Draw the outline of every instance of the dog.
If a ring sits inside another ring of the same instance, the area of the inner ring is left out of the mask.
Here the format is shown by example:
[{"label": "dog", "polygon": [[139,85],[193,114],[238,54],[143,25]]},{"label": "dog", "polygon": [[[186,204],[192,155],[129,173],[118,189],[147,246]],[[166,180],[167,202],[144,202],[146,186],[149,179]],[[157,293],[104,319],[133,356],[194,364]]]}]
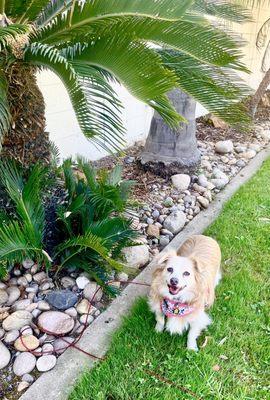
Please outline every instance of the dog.
[{"label": "dog", "polygon": [[164,254],[161,254],[157,260],[157,268],[154,272],[149,295],[149,304],[151,311],[156,315],[156,331],[161,332],[165,329],[172,334],[181,334],[188,329],[187,349],[197,351],[197,339],[201,333],[212,321],[205,311],[213,305],[215,297],[215,288],[221,278],[221,251],[217,242],[212,238],[202,235],[194,235],[185,241],[178,251],[170,251]]}]

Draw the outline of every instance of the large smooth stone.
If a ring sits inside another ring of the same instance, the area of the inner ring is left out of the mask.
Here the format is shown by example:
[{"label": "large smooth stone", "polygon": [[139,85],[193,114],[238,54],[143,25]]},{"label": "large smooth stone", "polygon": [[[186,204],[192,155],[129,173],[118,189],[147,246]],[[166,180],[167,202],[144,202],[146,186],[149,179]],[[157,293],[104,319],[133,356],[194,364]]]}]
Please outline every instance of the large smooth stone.
[{"label": "large smooth stone", "polygon": [[7,334],[6,334],[4,339],[5,343],[10,344],[14,342],[19,336],[19,330],[14,330],[7,332]]},{"label": "large smooth stone", "polygon": [[19,300],[14,303],[12,307],[14,308],[12,309],[16,311],[20,310],[24,310],[31,304],[31,300],[29,299],[22,299],[24,300]]},{"label": "large smooth stone", "polygon": [[216,143],[215,147],[215,151],[220,154],[226,154],[233,151],[234,146],[232,141],[231,140],[227,140],[225,141],[220,141]]},{"label": "large smooth stone", "polygon": [[173,186],[177,188],[177,189],[182,191],[187,190],[190,184],[191,180],[190,176],[186,174],[175,174],[177,175],[173,175],[171,178]]},{"label": "large smooth stone", "polygon": [[11,305],[17,300],[18,300],[21,294],[20,290],[15,286],[10,286],[12,287],[8,287],[6,290],[9,296],[7,305]]},{"label": "large smooth stone", "polygon": [[128,266],[129,267],[134,268],[138,268],[143,266],[148,263],[150,256],[149,250],[147,246],[144,244],[141,245],[128,247],[127,247],[122,250],[122,253],[124,257],[125,262]]},{"label": "large smooth stone", "polygon": [[51,292],[46,296],[46,300],[51,306],[56,308],[60,310],[65,310],[72,307],[77,303],[78,299],[77,295],[71,291],[69,290],[58,290],[60,291],[55,291]]},{"label": "large smooth stone", "polygon": [[87,285],[90,281],[87,277],[83,276],[79,276],[76,280],[76,283],[79,289],[83,290]]},{"label": "large smooth stone", "polygon": [[74,325],[74,321],[72,317],[71,317],[65,313],[57,311],[48,311],[41,314],[38,319],[38,325],[41,330],[50,334],[55,335],[63,335],[69,332],[73,329]]},{"label": "large smooth stone", "polygon": [[11,356],[10,352],[4,344],[0,341],[0,370],[6,367],[9,363]]},{"label": "large smooth stone", "polygon": [[51,370],[56,364],[57,359],[56,358],[54,355],[43,355],[45,356],[41,356],[37,361],[36,366],[39,372],[45,372]]},{"label": "large smooth stone", "polygon": [[36,359],[34,355],[28,352],[24,352],[19,354],[16,358],[13,367],[14,374],[18,376],[22,376],[31,372],[35,367],[36,363]]},{"label": "large smooth stone", "polygon": [[15,347],[17,351],[23,352],[37,349],[39,346],[39,340],[33,335],[28,335],[26,336],[22,336],[22,338],[19,338],[15,341],[14,346]]},{"label": "large smooth stone", "polygon": [[174,234],[176,234],[181,231],[181,229],[185,226],[186,220],[186,215],[184,212],[180,211],[175,211],[167,217],[163,225],[164,225],[164,228],[168,230]]},{"label": "large smooth stone", "polygon": [[8,297],[9,297],[5,289],[0,289],[0,305],[2,305],[6,303],[8,301]]},{"label": "large smooth stone", "polygon": [[99,302],[101,299],[103,295],[103,291],[101,287],[95,282],[90,282],[85,288],[83,292],[83,297],[90,301],[92,301]]},{"label": "large smooth stone", "polygon": [[81,300],[78,304],[76,308],[77,312],[82,315],[83,314],[90,314],[90,311],[92,307],[89,301],[85,298],[86,299]]},{"label": "large smooth stone", "polygon": [[70,344],[74,342],[75,339],[71,337],[67,336],[67,337],[56,339],[53,344],[54,350],[57,354],[62,354],[69,346],[70,348]]},{"label": "large smooth stone", "polygon": [[6,318],[3,322],[3,327],[6,331],[17,330],[21,329],[23,326],[28,325],[31,323],[33,317],[31,313],[27,311],[23,310],[20,310],[13,313]]}]

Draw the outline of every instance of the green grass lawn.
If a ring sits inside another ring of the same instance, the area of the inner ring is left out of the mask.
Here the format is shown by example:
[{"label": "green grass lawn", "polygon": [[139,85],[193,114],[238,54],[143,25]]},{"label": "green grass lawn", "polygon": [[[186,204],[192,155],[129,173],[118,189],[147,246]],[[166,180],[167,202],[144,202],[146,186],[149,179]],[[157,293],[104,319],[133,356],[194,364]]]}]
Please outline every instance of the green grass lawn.
[{"label": "green grass lawn", "polygon": [[[86,371],[71,394],[70,400],[164,400],[195,399],[194,395],[183,392],[180,386],[190,390],[199,398],[233,400],[269,399],[270,366],[269,361],[269,337],[270,329],[267,317],[269,310],[266,299],[269,295],[270,247],[270,159],[252,180],[246,185],[227,203],[221,217],[205,232],[218,240],[222,248],[223,260],[223,279],[217,290],[217,299],[211,311],[213,322],[207,331],[200,337],[199,345],[203,344],[207,335],[208,339],[206,346],[196,353],[186,351],[186,337],[171,336],[167,333],[157,334],[154,330],[155,323],[153,315],[149,312],[145,298],[141,299],[135,306],[130,316],[126,318],[121,329],[115,335],[107,359],[91,371]],[[149,375],[149,371],[175,383],[172,385],[154,376]]]}]

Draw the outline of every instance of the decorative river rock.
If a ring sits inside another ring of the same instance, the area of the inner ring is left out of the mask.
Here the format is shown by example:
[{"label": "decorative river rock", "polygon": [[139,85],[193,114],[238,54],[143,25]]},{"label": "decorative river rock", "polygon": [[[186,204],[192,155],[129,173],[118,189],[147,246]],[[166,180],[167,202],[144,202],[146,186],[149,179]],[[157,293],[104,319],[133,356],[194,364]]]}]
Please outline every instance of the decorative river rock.
[{"label": "decorative river rock", "polygon": [[49,293],[46,297],[46,300],[51,306],[56,308],[60,310],[65,310],[72,307],[77,303],[78,299],[77,295],[71,291],[69,290],[57,290],[59,291],[54,291]]},{"label": "decorative river rock", "polygon": [[48,311],[41,314],[38,319],[38,325],[41,330],[45,332],[49,333],[53,335],[64,335],[69,332],[73,329],[75,323],[72,317],[65,313],[57,311]]}]

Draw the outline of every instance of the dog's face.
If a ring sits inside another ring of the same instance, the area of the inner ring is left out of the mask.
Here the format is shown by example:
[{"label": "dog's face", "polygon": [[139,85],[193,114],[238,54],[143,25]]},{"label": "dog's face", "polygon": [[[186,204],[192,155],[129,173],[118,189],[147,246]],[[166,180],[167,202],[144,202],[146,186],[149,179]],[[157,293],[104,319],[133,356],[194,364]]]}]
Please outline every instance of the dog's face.
[{"label": "dog's face", "polygon": [[184,302],[192,301],[196,297],[197,293],[197,281],[196,276],[197,272],[196,270],[194,261],[188,258],[175,255],[168,255],[165,260],[161,260],[162,262],[163,268],[160,275],[160,290],[162,295],[169,298],[174,299],[179,299]]}]

